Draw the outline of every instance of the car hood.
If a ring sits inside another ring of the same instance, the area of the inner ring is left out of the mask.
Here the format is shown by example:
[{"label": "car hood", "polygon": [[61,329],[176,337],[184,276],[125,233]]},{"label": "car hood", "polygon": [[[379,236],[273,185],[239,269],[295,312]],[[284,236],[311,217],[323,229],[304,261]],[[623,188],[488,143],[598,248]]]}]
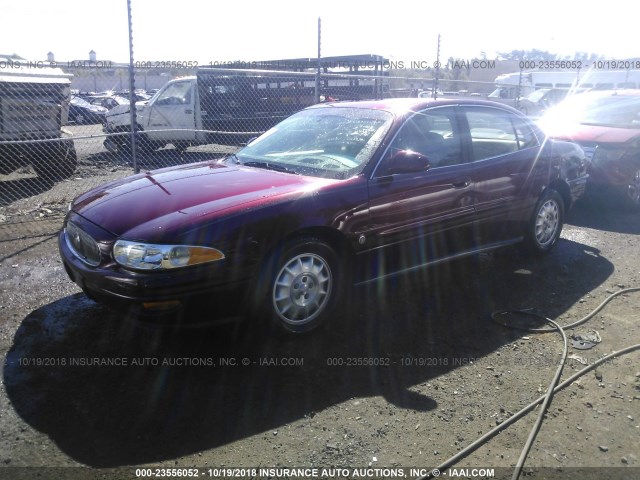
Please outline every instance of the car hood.
[{"label": "car hood", "polygon": [[[124,114],[129,113],[131,109],[130,107],[130,103],[125,103],[123,104],[119,104],[115,106],[108,111],[106,115],[109,117]],[[148,103],[148,100],[142,100],[144,101],[139,101],[135,103],[136,111],[140,111],[144,109]]]},{"label": "car hood", "polygon": [[640,138],[640,129],[619,128],[603,126],[578,124],[566,125],[552,128],[546,127],[545,131],[550,137],[559,139],[572,141],[580,143],[623,143],[636,138]]},{"label": "car hood", "polygon": [[160,238],[169,231],[182,231],[196,224],[216,219],[225,214],[249,210],[284,199],[302,195],[335,181],[240,166],[227,166],[216,161],[212,161],[143,173],[110,183],[83,194],[74,201],[72,210],[97,225],[117,236],[126,235],[128,239],[152,241],[154,237]]},{"label": "car hood", "polygon": [[130,113],[130,105],[128,104],[119,104],[121,105],[117,105],[106,112],[106,116],[109,117],[126,113]]}]

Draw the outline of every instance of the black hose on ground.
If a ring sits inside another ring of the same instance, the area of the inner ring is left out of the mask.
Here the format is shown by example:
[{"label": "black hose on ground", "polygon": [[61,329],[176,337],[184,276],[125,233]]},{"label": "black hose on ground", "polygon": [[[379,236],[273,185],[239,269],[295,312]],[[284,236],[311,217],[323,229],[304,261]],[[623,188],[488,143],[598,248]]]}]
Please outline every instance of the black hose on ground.
[{"label": "black hose on ground", "polygon": [[[640,349],[640,344],[635,344],[601,358],[592,364],[580,370],[561,383],[558,383],[564,366],[568,348],[566,335],[564,330],[576,327],[586,322],[594,316],[615,297],[627,293],[640,291],[640,287],[633,287],[624,289],[613,293],[588,314],[575,322],[562,326],[552,320],[527,310],[507,310],[494,312],[491,316],[492,320],[508,328],[513,328],[536,333],[558,332],[563,336],[564,346],[562,360],[555,374],[546,394],[540,397],[494,428],[477,439],[462,450],[439,465],[431,472],[439,472],[435,475],[431,474],[420,477],[416,480],[421,480],[438,476],[441,472],[449,468],[484,444],[500,432],[527,414],[539,404],[543,404],[536,422],[529,435],[513,472],[512,480],[518,480],[531,447],[539,430],[553,395],[598,366],[614,358],[619,357]],[[528,315],[542,320],[553,325],[553,328],[531,328],[516,326],[500,321],[502,317],[509,314]]]}]

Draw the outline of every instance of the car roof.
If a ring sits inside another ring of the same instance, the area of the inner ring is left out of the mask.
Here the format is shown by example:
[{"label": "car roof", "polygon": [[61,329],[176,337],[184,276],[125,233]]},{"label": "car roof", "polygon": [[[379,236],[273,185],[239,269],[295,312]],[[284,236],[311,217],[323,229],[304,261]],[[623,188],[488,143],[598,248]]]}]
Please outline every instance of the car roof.
[{"label": "car roof", "polygon": [[398,115],[406,113],[410,111],[417,111],[425,109],[429,107],[464,104],[465,105],[491,106],[518,113],[518,111],[508,106],[501,103],[478,99],[460,98],[440,98],[436,99],[426,98],[391,98],[380,100],[348,101],[331,102],[318,104],[308,108],[341,107],[366,108],[371,109],[385,110]]}]

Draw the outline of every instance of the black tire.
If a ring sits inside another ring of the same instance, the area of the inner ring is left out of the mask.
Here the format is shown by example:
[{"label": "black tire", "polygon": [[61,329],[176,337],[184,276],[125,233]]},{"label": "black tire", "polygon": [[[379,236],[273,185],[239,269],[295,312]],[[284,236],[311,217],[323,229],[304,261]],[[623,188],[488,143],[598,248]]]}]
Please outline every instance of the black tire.
[{"label": "black tire", "polygon": [[154,145],[152,141],[151,142],[146,134],[140,133],[138,137],[137,147],[138,149],[138,153],[142,155],[147,155],[152,152],[156,149],[156,145]]},{"label": "black tire", "polygon": [[116,154],[120,156],[130,157],[132,151],[130,139],[128,135],[122,135],[114,137],[114,141],[116,148]]},{"label": "black tire", "polygon": [[640,212],[640,167],[634,173],[631,178],[625,192],[625,196],[627,204],[634,212]]},{"label": "black tire", "polygon": [[313,237],[303,237],[295,240],[282,249],[273,253],[266,264],[267,275],[264,282],[269,288],[262,294],[264,310],[269,318],[285,331],[293,333],[303,333],[314,329],[327,322],[335,306],[337,305],[342,287],[342,277],[337,256],[334,250],[328,243]]},{"label": "black tire", "polygon": [[547,253],[554,247],[562,231],[564,220],[565,209],[564,202],[560,194],[555,190],[549,188],[544,191],[537,203],[532,217],[527,226],[525,234],[525,240],[528,250],[533,253]]},{"label": "black tire", "polygon": [[54,181],[63,180],[71,177],[76,170],[78,165],[76,150],[72,141],[64,141],[55,144],[45,150],[48,153],[40,155],[38,159],[32,164],[34,170],[39,177],[48,181]]},{"label": "black tire", "polygon": [[[132,144],[130,135],[128,134],[114,137],[117,148],[117,155],[125,157],[131,157],[132,153]],[[137,154],[141,155],[145,155],[151,152],[155,149],[154,145],[150,141],[147,136],[139,131],[136,141],[136,146]]]},{"label": "black tire", "polygon": [[188,142],[175,142],[177,143],[173,143],[174,147],[178,153],[184,153],[187,149],[190,146]]},{"label": "black tire", "polygon": [[86,122],[86,120],[85,116],[81,113],[77,113],[75,116],[75,123],[79,125],[87,123]]}]

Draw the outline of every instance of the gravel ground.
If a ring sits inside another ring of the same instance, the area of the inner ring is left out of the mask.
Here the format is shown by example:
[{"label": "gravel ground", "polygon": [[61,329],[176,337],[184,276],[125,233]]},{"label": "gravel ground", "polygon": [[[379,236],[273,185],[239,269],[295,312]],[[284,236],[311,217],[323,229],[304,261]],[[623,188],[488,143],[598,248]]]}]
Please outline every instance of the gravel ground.
[{"label": "gravel ground", "polygon": [[[571,212],[560,243],[549,256],[531,259],[514,249],[457,262],[353,292],[331,327],[306,336],[287,337],[254,325],[236,324],[179,331],[141,328],[133,319],[88,300],[67,277],[57,254],[56,235],[65,204],[96,177],[87,173],[98,165],[84,165],[78,177],[4,206],[0,232],[0,350],[5,358],[0,396],[0,478],[136,478],[136,468],[199,468],[200,477],[218,473],[213,468],[338,468],[342,476],[357,477],[354,468],[392,468],[432,469],[545,393],[562,353],[562,339],[557,333],[535,334],[503,327],[490,320],[490,313],[498,309],[531,308],[566,325],[584,316],[613,292],[640,285],[640,217],[600,198],[584,200]],[[555,395],[525,466],[526,478],[640,478],[640,355],[637,351],[603,364]],[[601,313],[568,334],[599,335],[601,342],[584,351],[570,345],[564,378],[609,353],[640,342],[640,292],[617,296]],[[455,467],[495,469],[496,478],[509,477],[538,413],[537,409],[458,462]],[[102,168],[99,181],[128,173],[124,167]],[[391,477],[393,472],[366,471],[363,478]],[[204,319],[216,311],[195,312]]]}]

